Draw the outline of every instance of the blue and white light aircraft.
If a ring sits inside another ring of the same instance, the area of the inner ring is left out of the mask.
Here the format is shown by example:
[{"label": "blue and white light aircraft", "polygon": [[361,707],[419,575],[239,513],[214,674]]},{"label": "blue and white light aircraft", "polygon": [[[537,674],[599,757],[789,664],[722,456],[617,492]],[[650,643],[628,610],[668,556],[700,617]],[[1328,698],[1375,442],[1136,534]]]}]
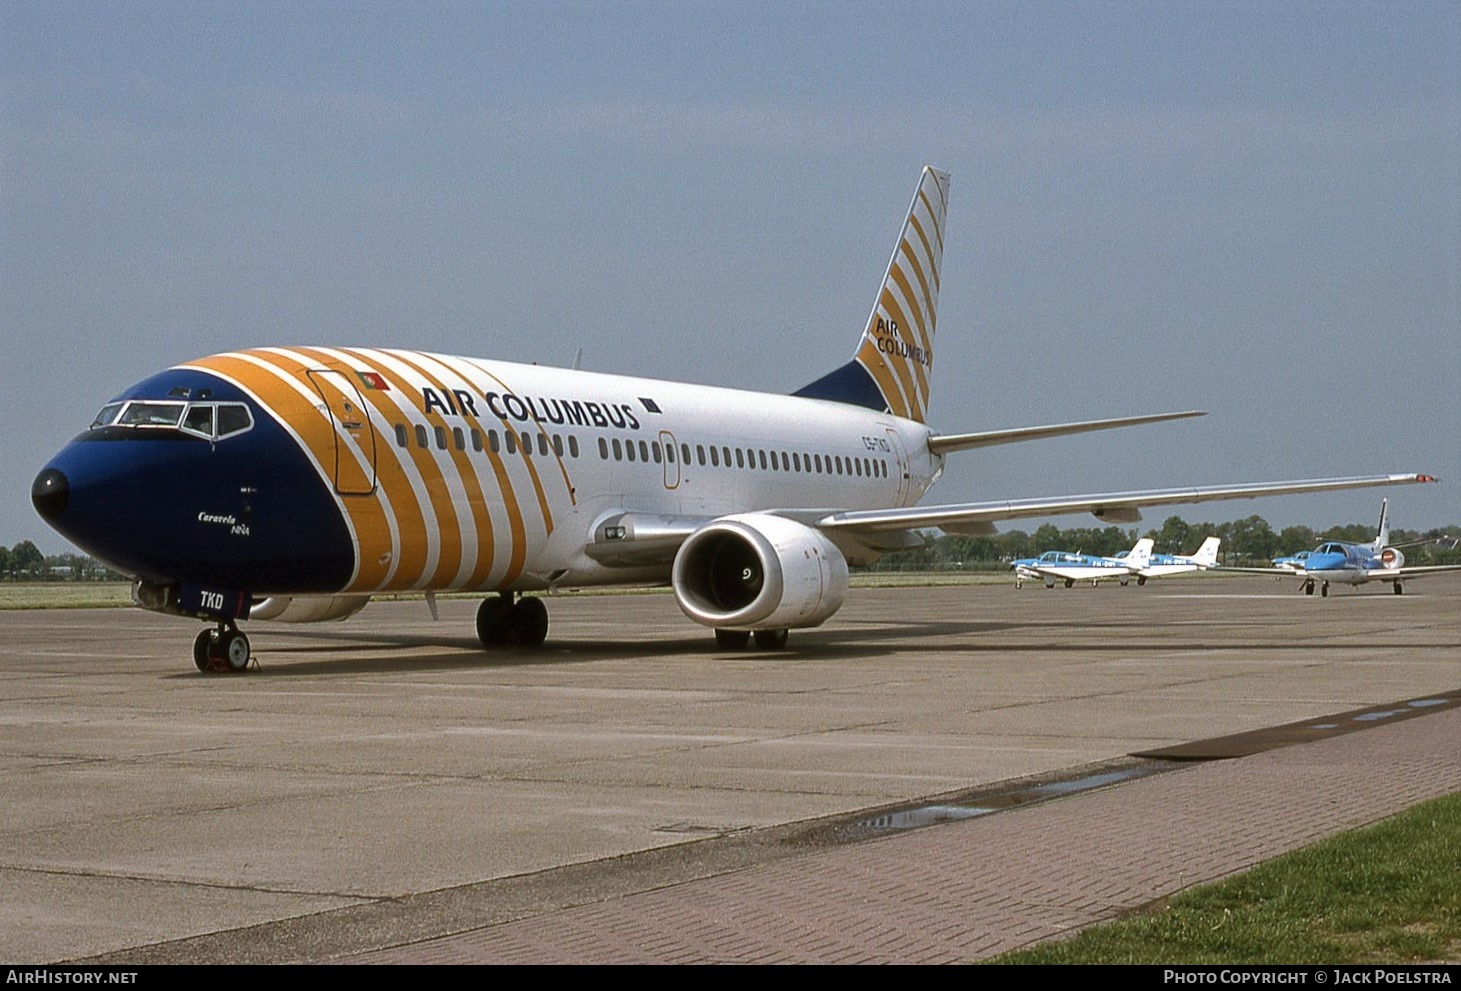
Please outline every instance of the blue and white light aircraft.
[{"label": "blue and white light aircraft", "polygon": [[1205,539],[1196,552],[1190,556],[1163,554],[1152,554],[1148,563],[1137,572],[1138,585],[1144,585],[1148,579],[1163,577],[1209,569],[1215,566],[1220,546],[1220,537],[1210,536]]},{"label": "blue and white light aircraft", "polygon": [[206,621],[192,652],[202,670],[243,669],[252,653],[240,620],[316,621],[347,617],[380,592],[487,592],[477,614],[476,631],[485,647],[540,644],[549,626],[543,599],[523,592],[591,586],[669,584],[687,618],[714,629],[720,646],[781,647],[789,629],[817,627],[839,610],[848,587],[848,567],[918,543],[917,528],[988,534],[995,521],[1087,512],[1108,523],[1133,523],[1144,507],[1429,481],[1424,475],[1400,474],[917,506],[954,451],[1198,415],[1185,412],[966,434],[937,434],[927,423],[949,181],[946,173],[925,167],[852,360],[788,396],[398,349],[325,346],[266,347],[216,354],[171,367],[121,392],[34,478],[32,503],[47,522],[79,547],[134,579],[133,599],[144,608]]},{"label": "blue and white light aircraft", "polygon": [[1303,593],[1312,596],[1317,586],[1322,596],[1328,596],[1331,582],[1356,586],[1373,581],[1390,581],[1395,595],[1403,594],[1403,582],[1408,579],[1436,573],[1461,570],[1461,565],[1405,566],[1405,557],[1399,547],[1389,545],[1388,500],[1383,500],[1376,537],[1371,543],[1359,544],[1337,541],[1328,541],[1309,553],[1300,565],[1269,568],[1226,568],[1220,569],[1248,573],[1299,576]]},{"label": "blue and white light aircraft", "polygon": [[1050,589],[1060,580],[1068,589],[1078,581],[1089,580],[1094,588],[1103,579],[1114,579],[1124,586],[1148,564],[1154,541],[1149,538],[1142,538],[1131,548],[1111,557],[1096,556],[1055,550],[1047,551],[1035,558],[1017,559],[1012,565],[1016,573],[1017,589],[1027,580],[1041,580]]}]

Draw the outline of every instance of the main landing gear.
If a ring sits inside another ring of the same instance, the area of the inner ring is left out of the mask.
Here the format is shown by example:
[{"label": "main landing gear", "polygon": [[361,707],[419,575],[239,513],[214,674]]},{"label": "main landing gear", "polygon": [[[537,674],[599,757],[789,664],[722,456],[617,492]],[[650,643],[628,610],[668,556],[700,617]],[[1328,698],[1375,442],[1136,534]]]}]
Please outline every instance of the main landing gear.
[{"label": "main landing gear", "polygon": [[247,668],[251,658],[251,648],[247,636],[239,630],[231,620],[219,624],[216,629],[203,629],[195,639],[193,647],[193,655],[197,668],[203,672],[242,672]]},{"label": "main landing gear", "polygon": [[[1316,582],[1312,579],[1307,579],[1303,584],[1302,588],[1305,595],[1314,595]],[[1320,586],[1321,597],[1327,597],[1329,593],[1330,583],[1324,580]]]},{"label": "main landing gear", "polygon": [[541,598],[524,596],[514,601],[512,593],[508,592],[485,599],[479,607],[476,619],[477,634],[484,647],[538,647],[544,642],[548,629],[548,616],[546,607]]},{"label": "main landing gear", "polygon": [[788,629],[771,629],[751,631],[722,629],[715,629],[715,636],[717,647],[724,650],[741,650],[746,648],[754,637],[755,647],[760,650],[780,650],[786,647],[789,636]]}]

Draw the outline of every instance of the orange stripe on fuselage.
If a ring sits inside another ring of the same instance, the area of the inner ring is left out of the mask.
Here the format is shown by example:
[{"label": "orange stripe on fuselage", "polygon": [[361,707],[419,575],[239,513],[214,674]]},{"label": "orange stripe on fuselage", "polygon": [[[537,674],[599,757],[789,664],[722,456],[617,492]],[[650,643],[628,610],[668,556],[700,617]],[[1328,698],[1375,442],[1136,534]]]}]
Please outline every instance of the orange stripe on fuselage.
[{"label": "orange stripe on fuselage", "polygon": [[316,465],[322,483],[327,487],[340,510],[351,533],[355,560],[351,579],[342,592],[368,584],[372,570],[366,562],[375,560],[364,556],[361,546],[372,544],[369,535],[374,526],[370,513],[363,511],[367,496],[342,497],[335,490],[332,472],[336,454],[335,428],[330,416],[319,409],[323,399],[304,373],[303,364],[290,367],[280,363],[278,356],[256,351],[247,351],[210,356],[190,363],[188,367],[200,368],[232,382],[252,395],[271,415],[280,420],[305,448],[305,452]]},{"label": "orange stripe on fuselage", "polygon": [[[341,505],[354,522],[356,533],[357,575],[345,591],[356,592],[376,591],[387,585],[400,568],[399,547],[404,538],[399,534],[402,518],[410,519],[415,505],[402,506],[399,499],[392,499],[382,486],[382,466],[390,476],[392,466],[380,457],[381,442],[377,437],[375,462],[376,488],[371,494],[340,497]],[[323,369],[340,371],[337,362],[320,360],[303,349],[275,349],[256,349],[245,353],[251,358],[277,370],[279,374],[304,383],[317,395],[307,371]],[[347,368],[341,374],[354,377]]]},{"label": "orange stripe on fuselage", "polygon": [[[551,534],[555,526],[551,509],[541,480],[533,456],[525,452],[522,443],[517,443],[519,454],[528,471],[540,509],[546,534]],[[469,363],[473,369],[506,392],[514,391],[504,382],[479,365]],[[514,426],[505,419],[499,420],[504,430],[514,430]],[[540,423],[534,423],[540,433],[546,433]],[[514,569],[513,578],[517,576],[517,569]],[[519,442],[522,432],[518,430]],[[509,483],[508,490],[512,491]]]},{"label": "orange stripe on fuselage", "polygon": [[[475,533],[476,553],[471,562],[471,570],[464,580],[467,588],[478,588],[487,582],[496,559],[496,544],[487,491],[467,450],[456,450],[452,443],[448,448],[448,457],[462,482]],[[524,555],[525,533],[515,498],[508,497],[501,500],[509,523],[510,543],[508,571],[515,577]],[[428,371],[422,362],[424,356],[415,353],[392,350],[383,353],[412,369],[442,394],[450,396],[455,391],[439,376]],[[497,455],[491,452],[483,436],[483,450],[492,466],[500,491],[511,491],[511,485]],[[435,460],[439,455],[427,450],[417,453]],[[458,569],[461,565],[463,549],[459,535]],[[455,582],[458,570],[448,576],[444,576],[445,582]],[[424,398],[419,408],[426,419],[431,422],[431,417],[424,411]],[[471,422],[473,418],[465,411],[461,411],[463,419]],[[360,354],[362,360],[369,360],[368,354]]]},{"label": "orange stripe on fuselage", "polygon": [[[432,534],[438,527],[428,518],[426,509],[412,484],[412,473],[421,476],[419,466],[414,458],[407,465],[402,459],[403,453],[378,426],[397,420],[401,414],[393,399],[377,390],[356,388],[357,394],[372,408],[371,424],[377,435],[376,458],[375,526],[361,543],[361,558],[372,565],[374,583],[361,582],[355,591],[396,591],[416,588],[428,577],[426,573],[432,554]],[[288,354],[307,368],[327,368],[357,382],[356,369],[336,356],[318,348],[288,348]],[[371,366],[395,389],[407,397],[412,393],[408,383],[395,380],[384,371]],[[395,539],[391,537],[391,520],[394,520]],[[437,510],[433,503],[430,510],[434,516]]]}]

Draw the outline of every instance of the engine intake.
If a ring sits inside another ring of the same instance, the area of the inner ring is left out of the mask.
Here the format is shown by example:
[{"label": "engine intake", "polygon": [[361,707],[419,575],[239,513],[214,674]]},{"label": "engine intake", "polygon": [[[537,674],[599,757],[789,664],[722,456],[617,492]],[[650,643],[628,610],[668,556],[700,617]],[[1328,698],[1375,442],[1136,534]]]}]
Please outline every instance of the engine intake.
[{"label": "engine intake", "polygon": [[681,546],[673,564],[672,583],[679,607],[692,620],[714,628],[746,630],[804,628],[820,625],[840,608],[848,588],[848,564],[839,549],[821,532],[794,521],[765,514],[746,514],[720,518],[696,530]]},{"label": "engine intake", "polygon": [[1403,567],[1405,562],[1405,558],[1402,552],[1396,548],[1392,547],[1386,547],[1381,552],[1379,556],[1379,560],[1382,567],[1389,569],[1397,569]]}]

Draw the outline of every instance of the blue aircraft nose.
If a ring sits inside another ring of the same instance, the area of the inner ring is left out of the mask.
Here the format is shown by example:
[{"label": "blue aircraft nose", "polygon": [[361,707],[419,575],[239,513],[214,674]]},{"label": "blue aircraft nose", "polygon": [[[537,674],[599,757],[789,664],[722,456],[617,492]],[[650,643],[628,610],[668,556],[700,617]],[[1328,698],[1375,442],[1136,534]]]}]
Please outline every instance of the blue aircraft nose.
[{"label": "blue aircraft nose", "polygon": [[66,508],[70,497],[70,484],[65,473],[55,468],[46,468],[41,471],[34,480],[31,493],[33,505],[38,513],[49,523],[54,525]]}]

